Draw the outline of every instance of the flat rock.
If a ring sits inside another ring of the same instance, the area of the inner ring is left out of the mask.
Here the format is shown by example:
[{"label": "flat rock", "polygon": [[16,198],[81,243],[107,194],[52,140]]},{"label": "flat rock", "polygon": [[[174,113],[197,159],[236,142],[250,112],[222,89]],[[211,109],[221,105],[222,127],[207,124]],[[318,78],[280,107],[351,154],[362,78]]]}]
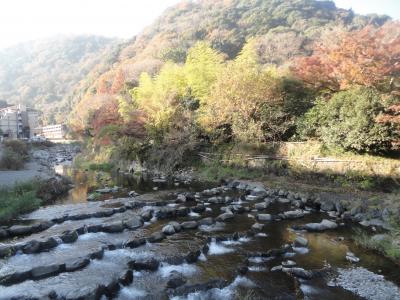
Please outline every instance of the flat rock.
[{"label": "flat rock", "polygon": [[139,228],[143,226],[143,221],[141,217],[138,216],[134,216],[128,220],[124,220],[123,223],[125,228],[132,230],[134,230]]},{"label": "flat rock", "polygon": [[270,221],[272,220],[272,216],[269,214],[257,214],[257,220],[262,221]]},{"label": "flat rock", "polygon": [[201,225],[205,225],[209,226],[213,224],[214,222],[213,218],[211,217],[207,217],[209,218],[204,218],[198,221],[198,224]]},{"label": "flat rock", "polygon": [[156,243],[162,241],[164,238],[165,240],[165,234],[162,232],[154,232],[154,233],[150,235],[147,239],[148,242],[152,243]]},{"label": "flat rock", "polygon": [[287,211],[283,213],[284,218],[287,219],[295,219],[304,217],[305,214],[304,213],[302,210],[296,210],[292,211]]},{"label": "flat rock", "polygon": [[259,231],[263,229],[265,225],[264,224],[256,223],[254,224],[253,224],[251,228],[254,230]]},{"label": "flat rock", "polygon": [[264,202],[260,202],[262,203],[256,203],[254,207],[255,207],[255,209],[259,210],[263,210],[267,208],[268,208],[269,204],[270,203]]},{"label": "flat rock", "polygon": [[40,279],[45,278],[56,275],[63,269],[61,268],[65,266],[64,265],[54,264],[53,265],[43,266],[39,266],[32,269],[31,272],[33,279]]},{"label": "flat rock", "polygon": [[91,261],[87,258],[76,258],[78,259],[74,259],[68,260],[65,264],[65,270],[68,272],[72,272],[83,268],[87,266],[90,262]]},{"label": "flat rock", "polygon": [[146,242],[147,241],[143,238],[136,238],[132,239],[126,242],[125,245],[130,248],[136,248],[145,244]]},{"label": "flat rock", "polygon": [[188,222],[184,222],[180,224],[183,229],[196,229],[198,227],[198,223],[195,221],[186,221]]},{"label": "flat rock", "polygon": [[308,240],[305,238],[301,236],[297,236],[294,242],[294,246],[297,247],[306,247],[308,244]]},{"label": "flat rock", "polygon": [[27,235],[33,233],[32,226],[25,226],[15,225],[8,228],[9,235],[14,236]]},{"label": "flat rock", "polygon": [[132,261],[128,263],[128,266],[133,269],[138,271],[143,270],[155,271],[158,269],[160,262],[155,259],[151,258],[153,259],[149,259],[137,261]]},{"label": "flat rock", "polygon": [[218,221],[226,221],[234,218],[234,214],[230,212],[226,212],[228,213],[224,213],[220,215],[215,219]]},{"label": "flat rock", "polygon": [[324,219],[322,222],[318,223],[309,223],[305,225],[304,224],[304,229],[308,231],[323,231],[332,229],[336,229],[338,226],[335,222],[328,220]]},{"label": "flat rock", "polygon": [[108,224],[103,224],[102,227],[102,231],[109,233],[118,233],[123,231],[124,230],[124,226],[122,222],[120,221],[117,222]]}]

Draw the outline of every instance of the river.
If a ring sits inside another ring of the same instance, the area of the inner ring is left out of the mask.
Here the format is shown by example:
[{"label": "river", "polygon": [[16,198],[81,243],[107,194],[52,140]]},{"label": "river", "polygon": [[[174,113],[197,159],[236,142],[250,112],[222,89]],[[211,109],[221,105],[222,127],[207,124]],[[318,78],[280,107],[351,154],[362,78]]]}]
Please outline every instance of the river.
[{"label": "river", "polygon": [[[295,299],[400,299],[400,268],[389,260],[373,252],[360,248],[352,242],[351,236],[355,226],[308,206],[294,207],[295,201],[285,193],[257,186],[235,183],[221,186],[203,183],[166,182],[124,174],[112,174],[63,168],[73,179],[75,186],[67,196],[22,218],[20,227],[10,230],[15,234],[1,240],[0,254],[7,249],[9,254],[0,260],[0,299]],[[339,227],[314,233],[298,228],[304,224],[320,222],[325,219],[332,220]],[[107,185],[120,187],[119,192],[102,194],[100,201],[86,202],[89,193]],[[352,252],[359,262],[351,262],[346,259],[347,252]],[[285,217],[283,212],[297,212],[296,217]],[[127,196],[130,191],[136,191],[139,195],[132,198]]]}]

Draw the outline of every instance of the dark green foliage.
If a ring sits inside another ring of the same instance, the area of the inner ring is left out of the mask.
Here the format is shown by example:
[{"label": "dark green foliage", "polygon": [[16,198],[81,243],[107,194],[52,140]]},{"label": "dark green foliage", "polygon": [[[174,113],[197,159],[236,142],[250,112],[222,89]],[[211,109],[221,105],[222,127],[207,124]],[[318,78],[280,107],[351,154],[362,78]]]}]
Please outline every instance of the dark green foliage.
[{"label": "dark green foliage", "polygon": [[36,197],[36,192],[38,184],[35,182],[29,182],[17,184],[11,188],[0,188],[0,223],[5,224],[3,223],[7,222],[21,214],[29,212],[39,207],[41,202],[41,200]]},{"label": "dark green foliage", "polygon": [[27,159],[28,155],[28,146],[25,142],[18,140],[9,140],[4,142],[4,147],[9,150],[15,153],[23,159]]},{"label": "dark green foliage", "polygon": [[18,170],[23,168],[25,162],[28,158],[28,148],[27,144],[21,141],[17,140],[10,140],[3,143],[3,149],[0,155],[0,169],[13,170]]},{"label": "dark green foliage", "polygon": [[373,89],[364,87],[356,87],[349,90],[336,93],[331,99],[327,100],[319,99],[316,104],[305,116],[299,123],[299,132],[302,137],[315,137],[320,139],[330,148],[339,148],[348,151],[376,153],[381,153],[390,150],[391,144],[394,137],[389,126],[384,124],[379,124],[375,121],[378,116],[385,111],[379,93]]},{"label": "dark green foliage", "polygon": [[4,150],[0,158],[0,171],[1,169],[12,170],[18,170],[23,168],[24,164],[24,162],[18,154],[10,150],[6,149],[7,150]]},{"label": "dark green foliage", "polygon": [[112,170],[113,169],[113,165],[110,163],[102,163],[98,164],[90,164],[88,168],[93,171],[103,171],[108,172]]}]

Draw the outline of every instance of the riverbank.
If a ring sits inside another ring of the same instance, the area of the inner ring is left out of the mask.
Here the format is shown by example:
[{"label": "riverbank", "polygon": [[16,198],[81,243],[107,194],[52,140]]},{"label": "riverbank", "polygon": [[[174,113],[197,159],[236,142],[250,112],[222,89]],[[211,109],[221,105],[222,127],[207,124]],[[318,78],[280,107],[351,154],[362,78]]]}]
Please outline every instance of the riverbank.
[{"label": "riverbank", "polygon": [[55,169],[56,165],[64,163],[71,163],[74,156],[79,150],[76,145],[46,143],[39,143],[29,144],[17,140],[14,144],[23,146],[26,150],[26,162],[20,170],[0,170],[0,224],[6,224],[20,215],[34,210],[53,201],[60,196],[66,193],[71,188],[71,181],[67,178],[56,174]]}]

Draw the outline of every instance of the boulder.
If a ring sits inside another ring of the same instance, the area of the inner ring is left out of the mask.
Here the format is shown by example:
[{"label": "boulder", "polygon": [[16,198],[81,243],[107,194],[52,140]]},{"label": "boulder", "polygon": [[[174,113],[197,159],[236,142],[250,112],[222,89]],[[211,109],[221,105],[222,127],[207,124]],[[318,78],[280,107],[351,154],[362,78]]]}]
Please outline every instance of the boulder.
[{"label": "boulder", "polygon": [[255,207],[255,209],[259,210],[263,210],[267,208],[268,208],[269,204],[270,203],[264,202],[260,202],[262,203],[256,203],[254,207]]},{"label": "boulder", "polygon": [[185,284],[187,280],[186,280],[182,274],[176,271],[172,271],[169,276],[166,286],[168,288],[174,289]]},{"label": "boulder", "polygon": [[175,231],[176,232],[180,232],[182,229],[181,225],[177,222],[176,221],[172,221],[168,223],[168,224],[173,226]]},{"label": "boulder", "polygon": [[90,259],[101,259],[104,255],[104,249],[103,247],[99,247],[98,249],[93,252],[89,255]]},{"label": "boulder", "polygon": [[262,197],[264,197],[268,195],[268,193],[264,188],[260,187],[256,187],[251,190],[251,195]]},{"label": "boulder", "polygon": [[105,295],[108,299],[114,299],[120,289],[119,280],[117,279],[112,279],[106,286],[105,284],[105,289],[104,293]]},{"label": "boulder", "polygon": [[264,224],[256,223],[254,224],[253,224],[251,228],[253,229],[251,230],[259,231],[263,229],[265,225]]},{"label": "boulder", "polygon": [[153,212],[151,210],[147,210],[143,212],[140,215],[142,219],[146,222],[150,221],[152,217]]},{"label": "boulder", "polygon": [[26,254],[31,254],[36,253],[40,251],[40,242],[39,242],[36,240],[32,240],[26,243],[26,244],[22,246],[22,251]]},{"label": "boulder", "polygon": [[296,210],[292,211],[287,211],[283,213],[283,218],[288,219],[295,219],[304,217],[305,214],[304,213],[302,210]]},{"label": "boulder", "polygon": [[126,286],[130,285],[133,281],[133,271],[131,270],[129,270],[124,273],[124,274],[120,276],[119,281],[122,285]]},{"label": "boulder", "polygon": [[213,224],[214,222],[213,218],[211,217],[206,217],[208,218],[204,218],[198,221],[198,224],[201,225],[205,225],[209,226]]},{"label": "boulder", "polygon": [[346,260],[352,263],[357,263],[361,260],[359,258],[355,256],[355,254],[351,252],[347,252],[346,255]]},{"label": "boulder", "polygon": [[78,238],[78,234],[77,231],[66,231],[65,232],[64,231],[60,237],[61,239],[64,243],[71,243],[75,242]]},{"label": "boulder", "polygon": [[0,239],[4,239],[8,237],[8,234],[7,230],[3,229],[0,228]]},{"label": "boulder", "polygon": [[282,266],[287,268],[296,266],[296,262],[295,262],[291,260],[286,260],[288,261],[283,261],[282,264]]},{"label": "boulder", "polygon": [[143,226],[143,219],[138,216],[133,216],[131,219],[123,221],[124,227],[130,230],[134,230],[139,228]]},{"label": "boulder", "polygon": [[205,206],[200,204],[194,207],[192,207],[192,211],[196,213],[200,213],[204,212],[206,208],[205,207]]},{"label": "boulder", "polygon": [[0,277],[0,284],[3,285],[10,285],[22,282],[30,278],[31,278],[31,272],[30,270],[28,271],[15,272],[13,273],[9,274]]},{"label": "boulder", "polygon": [[226,212],[228,213],[224,213],[220,215],[216,218],[217,221],[221,221],[223,222],[234,218],[234,214],[230,212]]},{"label": "boulder", "polygon": [[309,223],[305,225],[304,224],[304,229],[308,231],[323,231],[337,228],[338,226],[335,222],[328,220],[324,219],[322,222],[318,223]]},{"label": "boulder", "polygon": [[336,210],[336,203],[333,201],[328,199],[326,200],[321,201],[321,204],[320,209],[324,211],[331,211]]},{"label": "boulder", "polygon": [[47,251],[58,246],[58,243],[56,239],[52,237],[51,237],[44,241],[41,241],[40,244],[40,250],[43,251]]},{"label": "boulder", "polygon": [[176,212],[176,216],[181,217],[187,216],[189,212],[189,208],[185,207],[180,207],[178,208],[177,208]]},{"label": "boulder", "polygon": [[27,235],[33,233],[32,226],[27,226],[15,225],[8,228],[8,232],[10,236],[14,236]]},{"label": "boulder", "polygon": [[312,279],[313,275],[313,272],[311,271],[306,270],[302,268],[292,267],[294,268],[288,268],[282,267],[282,271],[288,274],[304,279]]},{"label": "boulder", "polygon": [[154,232],[154,233],[150,235],[147,239],[148,242],[152,243],[156,243],[161,241],[166,238],[165,237],[165,236],[163,232]]},{"label": "boulder", "polygon": [[142,270],[156,271],[158,269],[159,265],[159,261],[153,258],[149,259],[148,259],[137,261],[130,261],[128,264],[129,268],[139,271]]},{"label": "boulder", "polygon": [[297,236],[294,242],[294,246],[297,247],[306,247],[308,244],[308,240],[305,238],[301,236]]},{"label": "boulder", "polygon": [[250,201],[255,201],[259,200],[263,198],[262,196],[248,195],[245,197],[245,200]]},{"label": "boulder", "polygon": [[201,255],[201,251],[199,250],[195,251],[192,251],[188,253],[185,257],[185,258],[187,262],[187,263],[191,264],[196,262],[197,261],[199,256]]},{"label": "boulder", "polygon": [[157,211],[155,215],[157,218],[162,220],[163,219],[172,218],[176,216],[176,212],[177,212],[175,208],[171,207],[166,207]]},{"label": "boulder", "polygon": [[181,223],[181,227],[184,229],[196,229],[198,227],[198,223],[195,221],[189,221]]},{"label": "boulder", "polygon": [[143,238],[134,238],[130,240],[125,243],[126,246],[130,248],[136,248],[140,246],[145,244],[146,242],[147,241]]},{"label": "boulder", "polygon": [[123,231],[124,230],[124,226],[122,222],[121,221],[117,221],[119,222],[116,222],[108,224],[103,224],[102,227],[102,231],[109,233],[118,233]]},{"label": "boulder", "polygon": [[257,214],[257,220],[262,221],[272,221],[272,216],[269,214]]},{"label": "boulder", "polygon": [[162,232],[166,235],[171,235],[175,234],[175,229],[173,225],[167,224],[169,225],[167,225],[162,228]]},{"label": "boulder", "polygon": [[14,246],[8,245],[0,245],[0,258],[8,257],[9,256],[14,255],[16,251]]},{"label": "boulder", "polygon": [[177,197],[177,198],[175,202],[178,203],[183,203],[187,201],[187,199],[186,195],[182,194],[179,194]]}]

